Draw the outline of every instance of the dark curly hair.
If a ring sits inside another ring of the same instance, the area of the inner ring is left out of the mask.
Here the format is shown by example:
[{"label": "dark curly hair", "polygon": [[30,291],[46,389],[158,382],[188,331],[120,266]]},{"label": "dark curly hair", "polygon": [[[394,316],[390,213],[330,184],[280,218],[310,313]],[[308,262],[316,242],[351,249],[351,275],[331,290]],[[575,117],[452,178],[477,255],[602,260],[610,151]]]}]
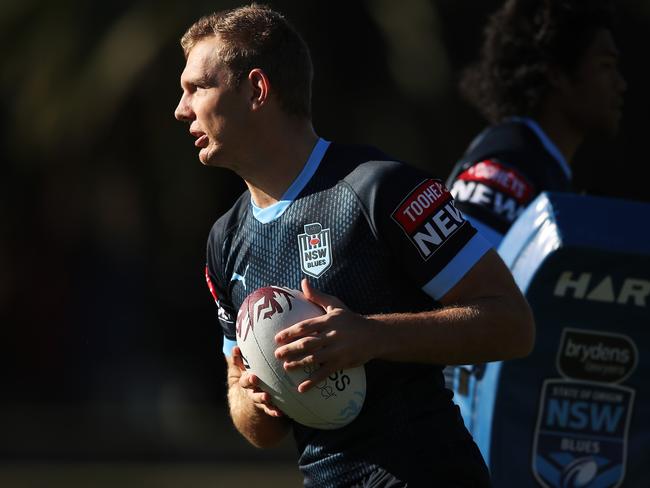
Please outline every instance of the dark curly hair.
[{"label": "dark curly hair", "polygon": [[461,95],[474,106],[493,124],[510,116],[534,116],[549,87],[547,73],[549,67],[556,66],[570,74],[592,41],[597,31],[603,28],[613,30],[614,7],[612,2],[607,0],[507,0],[503,6],[491,16],[484,33],[484,40],[478,62],[465,70],[461,75],[460,86]]}]

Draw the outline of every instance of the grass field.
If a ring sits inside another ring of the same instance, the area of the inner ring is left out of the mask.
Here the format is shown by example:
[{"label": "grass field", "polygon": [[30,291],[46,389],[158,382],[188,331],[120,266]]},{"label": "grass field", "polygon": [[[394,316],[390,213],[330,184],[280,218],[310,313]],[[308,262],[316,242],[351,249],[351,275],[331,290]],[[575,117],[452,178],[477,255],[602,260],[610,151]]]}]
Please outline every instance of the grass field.
[{"label": "grass field", "polygon": [[302,486],[302,479],[295,465],[289,465],[233,463],[229,465],[219,464],[204,464],[178,463],[168,464],[146,463],[132,463],[36,464],[26,464],[0,465],[0,486],[7,488],[169,488],[207,488],[263,486],[267,488],[298,488]]},{"label": "grass field", "polygon": [[267,488],[290,488],[302,486],[302,478],[298,470],[294,444],[290,435],[275,449],[257,449],[249,445],[234,429],[224,408],[192,405],[176,408],[167,413],[143,408],[126,415],[124,407],[105,404],[88,411],[77,406],[25,405],[11,408],[0,406],[0,488],[213,488],[230,487],[245,488],[259,484]]}]

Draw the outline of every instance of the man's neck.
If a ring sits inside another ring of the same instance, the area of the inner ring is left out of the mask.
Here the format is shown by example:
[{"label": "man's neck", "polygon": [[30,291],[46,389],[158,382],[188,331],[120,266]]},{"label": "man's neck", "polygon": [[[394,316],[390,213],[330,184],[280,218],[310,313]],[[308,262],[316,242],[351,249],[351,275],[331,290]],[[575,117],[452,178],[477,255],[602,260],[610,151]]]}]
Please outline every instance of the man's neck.
[{"label": "man's neck", "polygon": [[541,128],[557,147],[565,158],[566,162],[570,164],[584,138],[584,134],[571,124],[567,117],[559,111],[549,109],[540,113],[536,119]]},{"label": "man's neck", "polygon": [[317,142],[318,138],[310,124],[304,124],[289,131],[282,131],[258,145],[258,151],[245,174],[240,174],[244,179],[248,187],[255,205],[261,208],[265,208],[279,201],[303,169]]}]

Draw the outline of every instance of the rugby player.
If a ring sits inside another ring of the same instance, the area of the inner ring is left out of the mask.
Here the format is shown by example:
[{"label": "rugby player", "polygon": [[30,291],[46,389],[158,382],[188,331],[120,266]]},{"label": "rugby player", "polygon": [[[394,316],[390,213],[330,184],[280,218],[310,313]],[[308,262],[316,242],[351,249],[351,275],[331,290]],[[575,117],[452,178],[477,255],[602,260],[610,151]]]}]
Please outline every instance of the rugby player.
[{"label": "rugby player", "polygon": [[[340,144],[320,138],[313,128],[310,109],[312,65],[307,44],[279,12],[254,4],[200,18],[180,40],[187,60],[181,79],[182,95],[175,112],[176,119],[187,122],[203,165],[231,169],[244,179],[248,189],[225,215],[219,217],[208,236],[206,279],[217,303],[227,367],[229,412],[237,429],[253,446],[272,447],[291,432],[295,440],[306,487],[388,486],[489,487],[487,467],[443,384],[442,365],[523,357],[533,348],[534,324],[529,307],[497,253],[460,214],[444,184],[424,172],[400,162],[373,147]],[[242,302],[253,290],[270,284],[302,289],[308,297],[325,309],[325,315],[293,326],[277,337],[276,355],[288,368],[318,367],[312,378],[298,387],[303,392],[336,370],[365,365],[367,383],[365,404],[354,422],[336,431],[307,428],[288,419],[258,386],[258,378],[246,371],[236,342],[235,317]]]}]

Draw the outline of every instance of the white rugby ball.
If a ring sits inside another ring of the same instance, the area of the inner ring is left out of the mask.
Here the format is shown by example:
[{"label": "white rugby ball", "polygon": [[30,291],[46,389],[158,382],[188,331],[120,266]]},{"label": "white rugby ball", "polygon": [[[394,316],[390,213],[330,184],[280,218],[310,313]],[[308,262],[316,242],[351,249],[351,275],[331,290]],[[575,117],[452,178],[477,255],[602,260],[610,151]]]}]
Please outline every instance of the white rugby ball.
[{"label": "white rugby ball", "polygon": [[324,381],[303,393],[298,392],[297,387],[314,373],[313,366],[287,371],[283,368],[283,361],[276,359],[274,353],[278,346],[274,338],[276,333],[300,321],[322,315],[324,311],[305,297],[301,291],[275,286],[259,288],[246,297],[239,310],[236,323],[237,343],[241,350],[246,368],[260,379],[260,387],[272,396],[274,405],[298,423],[318,429],[335,429],[345,426],[354,420],[361,410],[366,394],[366,383],[365,370],[363,366],[339,371],[332,374]]}]

